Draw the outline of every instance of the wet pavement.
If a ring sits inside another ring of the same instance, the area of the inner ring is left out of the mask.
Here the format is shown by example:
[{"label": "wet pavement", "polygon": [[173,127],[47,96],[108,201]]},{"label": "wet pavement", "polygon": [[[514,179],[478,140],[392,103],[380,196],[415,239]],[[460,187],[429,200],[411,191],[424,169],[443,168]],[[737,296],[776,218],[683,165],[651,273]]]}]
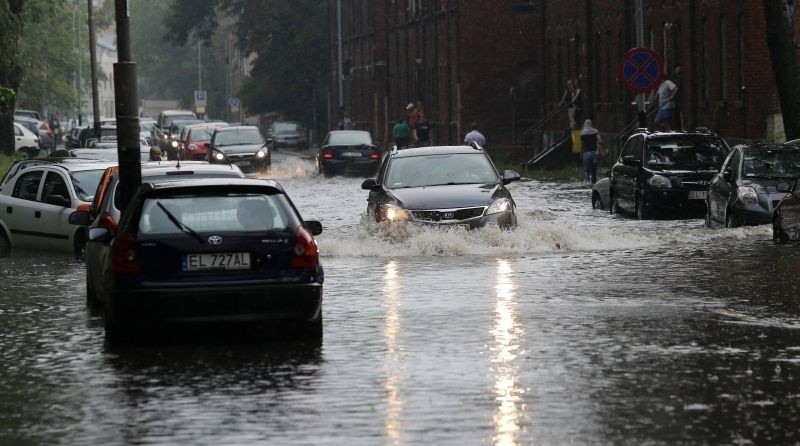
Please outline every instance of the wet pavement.
[{"label": "wet pavement", "polygon": [[797,247],[773,244],[769,227],[706,230],[701,220],[639,222],[591,209],[588,188],[579,184],[526,181],[510,185],[520,213],[520,227],[514,232],[389,228],[363,221],[367,193],[359,188],[362,178],[318,178],[310,161],[276,153],[274,173],[306,219],[321,219],[326,230],[318,239],[326,272],[323,342],[219,340],[212,334],[199,341],[140,346],[114,352],[104,346],[101,318],[85,310],[84,266],[67,256],[16,252],[0,266],[0,444],[196,444],[500,444],[797,444],[800,440],[800,309]]}]

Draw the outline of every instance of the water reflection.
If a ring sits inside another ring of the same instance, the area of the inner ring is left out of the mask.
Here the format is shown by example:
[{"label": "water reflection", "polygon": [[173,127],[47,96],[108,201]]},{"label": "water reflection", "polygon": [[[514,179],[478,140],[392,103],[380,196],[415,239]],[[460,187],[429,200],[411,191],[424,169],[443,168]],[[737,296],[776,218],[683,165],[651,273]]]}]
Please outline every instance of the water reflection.
[{"label": "water reflection", "polygon": [[520,386],[518,369],[514,362],[520,353],[520,338],[525,334],[519,324],[516,297],[516,289],[513,279],[513,271],[509,262],[504,260],[497,260],[496,283],[494,293],[495,306],[494,310],[495,316],[493,328],[491,332],[494,341],[491,358],[495,380],[494,387],[495,398],[497,405],[493,419],[495,433],[492,442],[496,445],[509,446],[518,444],[522,421],[521,417],[525,410],[523,399],[524,388]]},{"label": "water reflection", "polygon": [[400,308],[401,286],[401,278],[399,274],[397,262],[393,260],[387,263],[385,268],[383,293],[386,299],[386,313],[384,333],[386,344],[386,363],[387,377],[384,386],[387,392],[386,400],[385,429],[388,444],[398,445],[403,443],[401,433],[403,412],[405,405],[405,399],[400,387],[400,383],[405,374],[404,355],[404,346],[398,337],[401,327]]}]

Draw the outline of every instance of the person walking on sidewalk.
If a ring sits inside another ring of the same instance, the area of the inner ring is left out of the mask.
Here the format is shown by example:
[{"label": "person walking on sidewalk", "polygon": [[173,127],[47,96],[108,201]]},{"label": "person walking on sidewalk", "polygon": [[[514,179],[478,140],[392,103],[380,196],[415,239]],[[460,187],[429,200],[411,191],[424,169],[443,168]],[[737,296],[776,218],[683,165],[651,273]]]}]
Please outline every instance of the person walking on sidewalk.
[{"label": "person walking on sidewalk", "polygon": [[581,134],[582,160],[585,183],[594,184],[596,180],[596,174],[598,146],[602,144],[602,138],[600,137],[599,130],[594,127],[591,119],[585,119]]},{"label": "person walking on sidewalk", "polygon": [[478,130],[478,126],[476,122],[472,122],[471,127],[471,131],[465,135],[464,140],[464,145],[469,145],[473,142],[478,143],[482,148],[486,143],[486,139],[484,135]]},{"label": "person walking on sidewalk", "polygon": [[400,149],[409,147],[410,137],[411,132],[407,122],[405,119],[401,119],[394,126],[392,131],[394,139],[396,146]]},{"label": "person walking on sidewalk", "polygon": [[652,91],[649,98],[649,102],[653,103],[656,97],[658,98],[658,108],[654,124],[657,129],[667,131],[672,129],[673,116],[675,111],[675,97],[678,92],[678,86],[669,79],[665,79],[658,88]]}]

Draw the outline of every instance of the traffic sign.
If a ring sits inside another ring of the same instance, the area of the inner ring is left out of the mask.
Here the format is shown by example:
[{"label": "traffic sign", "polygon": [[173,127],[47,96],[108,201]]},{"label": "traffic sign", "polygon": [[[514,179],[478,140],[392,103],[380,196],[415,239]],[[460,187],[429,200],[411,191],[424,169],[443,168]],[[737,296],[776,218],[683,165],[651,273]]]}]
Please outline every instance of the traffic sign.
[{"label": "traffic sign", "polygon": [[207,106],[206,91],[204,90],[195,90],[194,95],[194,104],[196,108],[203,107],[203,108]]},{"label": "traffic sign", "polygon": [[663,59],[660,54],[648,48],[639,47],[632,49],[625,54],[619,64],[619,76],[625,87],[636,93],[645,93],[659,86],[664,78],[664,64]]},{"label": "traffic sign", "polygon": [[230,107],[238,107],[240,103],[239,99],[237,98],[229,98],[229,100],[228,102]]}]

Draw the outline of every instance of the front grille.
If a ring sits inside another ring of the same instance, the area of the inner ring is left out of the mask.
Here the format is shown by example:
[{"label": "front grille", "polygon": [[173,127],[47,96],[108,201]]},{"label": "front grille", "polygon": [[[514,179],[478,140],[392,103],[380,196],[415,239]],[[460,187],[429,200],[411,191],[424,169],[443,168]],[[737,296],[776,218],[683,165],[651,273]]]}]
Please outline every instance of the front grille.
[{"label": "front grille", "polygon": [[255,158],[254,154],[230,154],[226,157],[232,161],[241,161],[252,160]]},{"label": "front grille", "polygon": [[445,221],[458,221],[465,220],[482,216],[485,209],[484,207],[476,207],[472,208],[451,209],[443,210],[423,210],[411,211],[414,219],[422,221],[438,222]]}]

